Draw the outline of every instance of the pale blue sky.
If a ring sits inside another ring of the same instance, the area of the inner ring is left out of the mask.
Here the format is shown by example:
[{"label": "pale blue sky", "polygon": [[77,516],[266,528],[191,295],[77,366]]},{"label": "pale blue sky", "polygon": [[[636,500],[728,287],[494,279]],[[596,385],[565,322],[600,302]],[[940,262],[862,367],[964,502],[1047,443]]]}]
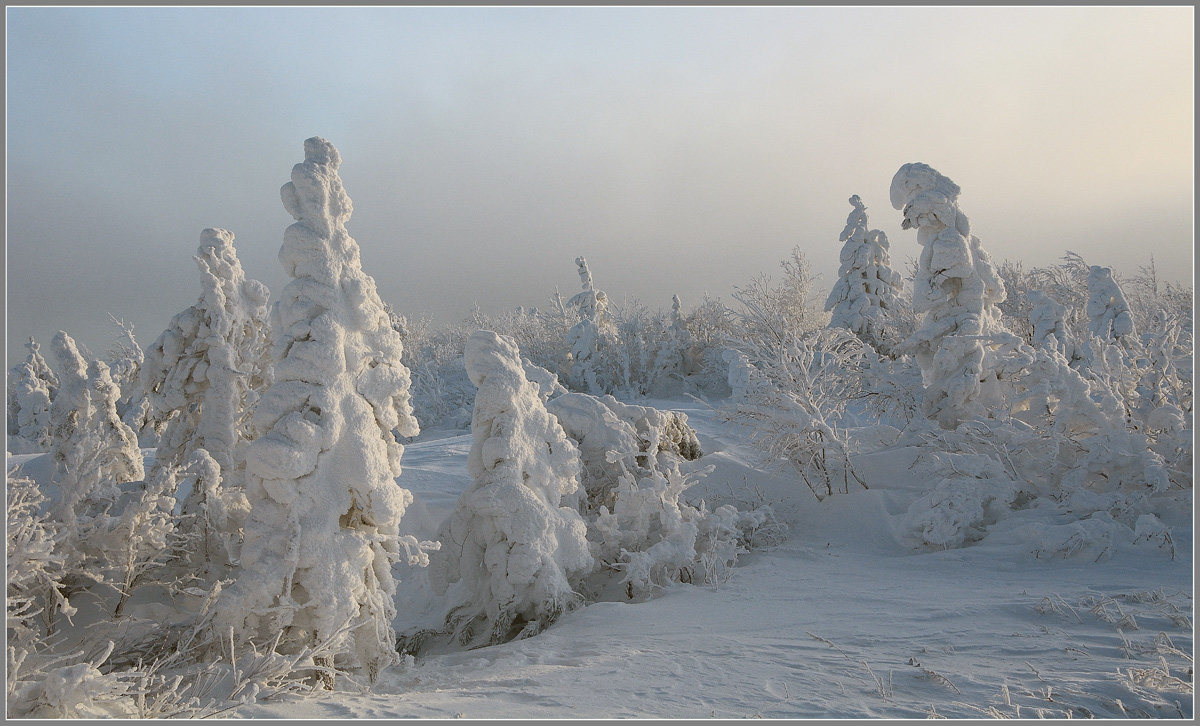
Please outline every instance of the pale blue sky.
[{"label": "pale blue sky", "polygon": [[1069,249],[1132,274],[1153,255],[1169,280],[1191,281],[1193,229],[1194,8],[1090,8],[493,8],[7,8],[7,309],[9,366],[23,355],[22,341],[65,329],[100,355],[117,337],[106,313],[132,321],[144,346],[200,294],[192,257],[204,226],[233,230],[245,271],[278,291],[285,281],[276,256],[288,218],[277,195],[310,135],[332,140],[343,155],[342,176],[356,209],[349,226],[383,298],[404,313],[457,321],[476,303],[488,310],[544,304],[556,285],[567,295],[578,288],[574,257],[588,257],[596,283],[618,302],[630,295],[653,309],[668,308],[673,293],[692,306],[707,292],[723,298],[801,245],[828,287],[836,276],[840,233],[854,193],[866,202],[872,226],[887,231],[897,268],[919,251],[887,201],[890,178],[904,162],[926,161],[962,185],[961,204],[992,257],[1049,265]]}]

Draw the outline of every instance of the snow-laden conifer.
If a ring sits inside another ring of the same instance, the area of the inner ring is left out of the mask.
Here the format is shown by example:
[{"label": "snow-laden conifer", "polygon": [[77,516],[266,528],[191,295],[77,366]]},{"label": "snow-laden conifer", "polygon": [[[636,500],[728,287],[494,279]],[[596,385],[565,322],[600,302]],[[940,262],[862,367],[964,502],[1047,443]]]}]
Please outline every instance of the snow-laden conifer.
[{"label": "snow-laden conifer", "polygon": [[881,354],[890,354],[898,341],[898,314],[903,304],[900,297],[903,287],[901,276],[889,266],[889,244],[885,233],[880,230],[869,230],[865,205],[857,194],[848,199],[853,208],[839,239],[844,243],[840,255],[839,277],[825,303],[825,310],[831,312],[830,327],[846,327]]},{"label": "snow-laden conifer", "polygon": [[184,465],[196,450],[203,449],[219,464],[222,477],[231,484],[241,481],[236,449],[249,435],[249,419],[256,399],[268,381],[270,372],[267,309],[268,290],[260,281],[246,278],[233,245],[234,235],[223,229],[204,229],[194,259],[200,271],[201,295],[197,302],[176,315],[148,351],[142,370],[142,380],[150,401],[150,416],[162,429],[156,456],[156,470]]},{"label": "snow-laden conifer", "polygon": [[613,326],[607,314],[608,299],[605,292],[595,289],[590,271],[585,258],[581,256],[575,259],[581,281],[582,290],[567,301],[567,305],[578,308],[579,320],[568,332],[567,343],[570,353],[571,367],[569,377],[575,386],[594,394],[603,392],[605,383],[610,376],[605,372],[605,356],[607,345],[614,335]]},{"label": "snow-laden conifer", "polygon": [[280,189],[284,207],[297,221],[286,230],[279,258],[290,280],[272,309],[274,380],[254,409],[253,424],[257,436],[246,452],[246,493],[251,505],[236,583],[223,594],[214,624],[219,633],[232,628],[239,639],[268,643],[278,635],[282,652],[297,652],[332,638],[343,668],[361,668],[372,681],[381,669],[398,661],[392,622],[396,612],[392,565],[406,555],[411,563],[427,558],[414,538],[399,535],[399,523],[413,495],[398,485],[403,447],[394,435],[413,436],[419,432],[409,401],[409,370],[401,363],[402,344],[377,293],[374,280],[362,270],[358,245],[345,229],[353,208],[338,174],[340,155],[329,141],[314,137],[304,142],[305,160],[292,168],[291,181]]},{"label": "snow-laden conifer", "polygon": [[978,238],[971,234],[969,219],[958,207],[959,185],[922,162],[902,165],[892,180],[890,194],[892,205],[903,212],[902,229],[916,228],[921,248],[913,294],[913,311],[925,314],[919,327],[901,346],[901,350],[912,352],[921,367],[925,385],[924,411],[944,428],[953,428],[963,419],[989,416],[988,406],[998,399],[997,380],[1025,362],[1011,359],[1020,341],[1003,326],[998,305],[1005,297],[1004,284]]},{"label": "snow-laden conifer", "polygon": [[46,450],[50,445],[50,407],[59,385],[57,377],[41,355],[39,344],[31,337],[25,345],[29,352],[25,360],[9,370],[7,385],[7,434],[11,438],[8,449],[14,453],[27,453]]},{"label": "snow-laden conifer", "polygon": [[452,606],[448,620],[464,643],[480,636],[493,643],[538,632],[579,600],[574,587],[592,568],[584,522],[577,511],[561,504],[579,488],[579,453],[541,401],[539,385],[529,381],[516,344],[490,331],[479,331],[469,338],[465,350],[466,369],[478,389],[472,421],[473,442],[467,465],[473,481],[460,498],[439,537],[443,548],[432,556],[430,578],[436,592],[445,593]]}]

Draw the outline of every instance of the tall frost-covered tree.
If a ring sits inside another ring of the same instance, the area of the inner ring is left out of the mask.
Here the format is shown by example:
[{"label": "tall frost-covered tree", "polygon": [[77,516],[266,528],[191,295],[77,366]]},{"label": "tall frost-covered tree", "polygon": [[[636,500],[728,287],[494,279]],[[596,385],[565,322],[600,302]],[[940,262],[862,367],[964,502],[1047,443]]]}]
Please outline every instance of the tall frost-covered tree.
[{"label": "tall frost-covered tree", "polygon": [[52,444],[51,454],[55,464],[55,481],[60,491],[55,518],[71,527],[80,517],[104,510],[118,497],[117,484],[142,480],[145,474],[136,435],[116,414],[120,391],[112,379],[107,364],[99,360],[87,361],[69,335],[61,331],[52,340],[54,354],[61,374],[59,389],[51,408]]},{"label": "tall frost-covered tree", "polygon": [[1019,345],[1020,340],[1004,327],[998,305],[1005,297],[1004,284],[978,238],[971,234],[969,219],[958,207],[959,185],[924,163],[907,163],[899,169],[891,183],[890,196],[893,207],[903,212],[902,228],[918,230],[918,242],[922,247],[914,285],[913,311],[925,314],[919,327],[900,347],[913,353],[921,369],[925,387],[924,412],[945,428],[953,428],[966,418],[988,415],[988,404],[998,399],[997,380],[1009,372],[1006,359]]},{"label": "tall frost-covered tree", "polygon": [[489,330],[472,334],[464,348],[467,373],[478,388],[472,422],[473,442],[467,466],[473,482],[463,494],[440,536],[443,547],[432,558],[430,578],[436,592],[446,595],[453,605],[447,620],[464,643],[484,635],[476,629],[483,625],[492,644],[517,636],[533,634],[552,621],[575,601],[574,586],[593,566],[586,536],[586,525],[576,510],[562,504],[563,498],[579,490],[580,453],[542,402],[539,385],[528,380],[516,343]]},{"label": "tall frost-covered tree", "polygon": [[150,399],[151,417],[163,427],[156,457],[156,470],[184,465],[198,449],[205,449],[220,467],[222,477],[229,481],[236,469],[235,449],[249,434],[249,418],[255,400],[268,381],[270,372],[266,285],[245,276],[233,245],[234,235],[227,230],[209,228],[201,232],[201,243],[194,258],[200,271],[202,294],[197,302],[176,315],[148,351],[142,367],[142,383]]},{"label": "tall frost-covered tree", "polygon": [[898,342],[897,317],[903,303],[900,298],[903,288],[902,277],[889,266],[888,252],[889,244],[885,233],[880,230],[869,230],[865,205],[857,194],[848,199],[853,208],[839,239],[844,242],[840,255],[839,277],[825,303],[825,311],[831,311],[830,327],[846,327],[880,353],[889,354]]},{"label": "tall frost-covered tree", "polygon": [[1111,343],[1117,343],[1126,348],[1134,347],[1137,340],[1132,314],[1125,296],[1120,286],[1113,277],[1111,268],[1100,266],[1091,266],[1087,278],[1088,299],[1086,307],[1091,335]]},{"label": "tall frost-covered tree", "polygon": [[571,298],[566,304],[578,308],[579,320],[568,332],[567,343],[570,349],[571,363],[570,377],[575,385],[595,394],[603,392],[606,344],[613,336],[613,326],[607,315],[608,298],[605,292],[595,289],[590,271],[585,258],[581,256],[575,259],[581,281],[582,291]]},{"label": "tall frost-covered tree", "polygon": [[291,181],[280,189],[284,207],[297,221],[286,230],[279,257],[290,280],[272,309],[274,380],[256,406],[252,422],[258,437],[247,447],[246,492],[252,509],[246,521],[238,581],[222,594],[214,624],[220,633],[232,628],[240,639],[268,643],[278,635],[281,651],[298,652],[317,643],[330,647],[340,661],[336,667],[361,668],[372,681],[381,669],[398,661],[393,628],[396,584],[390,570],[405,550],[413,564],[427,559],[414,537],[399,535],[399,523],[413,496],[397,484],[403,450],[395,435],[414,436],[419,430],[409,402],[409,371],[401,362],[403,346],[370,277],[362,270],[358,245],[344,227],[353,209],[338,173],[340,155],[330,142],[316,136],[304,142],[305,160],[292,168]]}]

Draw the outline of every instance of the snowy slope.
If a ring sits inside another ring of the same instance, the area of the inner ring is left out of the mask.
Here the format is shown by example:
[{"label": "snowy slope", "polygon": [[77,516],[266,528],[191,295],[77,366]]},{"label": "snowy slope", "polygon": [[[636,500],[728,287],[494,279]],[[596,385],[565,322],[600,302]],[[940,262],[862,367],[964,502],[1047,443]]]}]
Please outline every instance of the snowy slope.
[{"label": "snowy slope", "polygon": [[[598,602],[572,612],[534,638],[468,651],[428,655],[386,673],[371,694],[340,691],[301,701],[261,703],[239,709],[235,716],[251,718],[579,718],[838,717],[1123,716],[1192,717],[1193,590],[1190,491],[1172,525],[1176,552],[1127,546],[1105,561],[1035,557],[1029,544],[1001,531],[974,547],[935,552],[916,549],[898,523],[924,485],[911,472],[912,452],[901,450],[869,455],[858,462],[870,488],[818,502],[804,486],[781,472],[764,471],[737,432],[699,403],[659,400],[650,405],[686,411],[707,454],[694,466],[714,465],[715,471],[689,492],[715,503],[772,503],[790,524],[789,539],[779,546],[742,557],[731,578],[716,588],[678,584],[646,602]],[[401,526],[421,538],[432,537],[467,483],[466,458],[471,438],[449,432],[428,432],[405,448],[402,482],[416,497]],[[397,632],[438,625],[440,611],[422,570],[399,571]]]}]

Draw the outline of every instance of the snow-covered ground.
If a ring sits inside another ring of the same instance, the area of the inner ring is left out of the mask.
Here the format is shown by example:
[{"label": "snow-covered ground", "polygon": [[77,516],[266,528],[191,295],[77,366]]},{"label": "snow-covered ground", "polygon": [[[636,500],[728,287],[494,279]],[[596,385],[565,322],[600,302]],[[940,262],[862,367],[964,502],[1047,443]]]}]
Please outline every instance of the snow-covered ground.
[{"label": "snow-covered ground", "polygon": [[[1067,559],[1039,557],[1025,536],[1036,513],[1014,513],[977,545],[944,551],[920,549],[901,525],[909,505],[928,484],[914,475],[908,450],[883,451],[857,461],[869,487],[819,501],[794,477],[764,469],[741,433],[699,402],[653,401],[655,407],[686,411],[706,454],[690,466],[716,468],[688,493],[716,503],[771,504],[791,528],[784,543],[743,556],[727,580],[714,587],[676,584],[644,602],[601,601],[576,609],[535,637],[490,647],[426,655],[386,672],[369,694],[343,690],[303,700],[245,705],[231,715],[246,718],[706,718],[927,717],[1193,717],[1193,549],[1191,491],[1180,493],[1180,510],[1163,520],[1171,527],[1176,552],[1150,547],[1121,547],[1100,561],[1085,550]],[[459,432],[430,431],[406,446],[400,482],[416,496],[401,525],[421,539],[432,538],[468,482],[466,459],[472,438]],[[399,568],[397,633],[439,625],[440,611],[423,570]],[[35,457],[13,457],[34,471],[44,462]]]}]

